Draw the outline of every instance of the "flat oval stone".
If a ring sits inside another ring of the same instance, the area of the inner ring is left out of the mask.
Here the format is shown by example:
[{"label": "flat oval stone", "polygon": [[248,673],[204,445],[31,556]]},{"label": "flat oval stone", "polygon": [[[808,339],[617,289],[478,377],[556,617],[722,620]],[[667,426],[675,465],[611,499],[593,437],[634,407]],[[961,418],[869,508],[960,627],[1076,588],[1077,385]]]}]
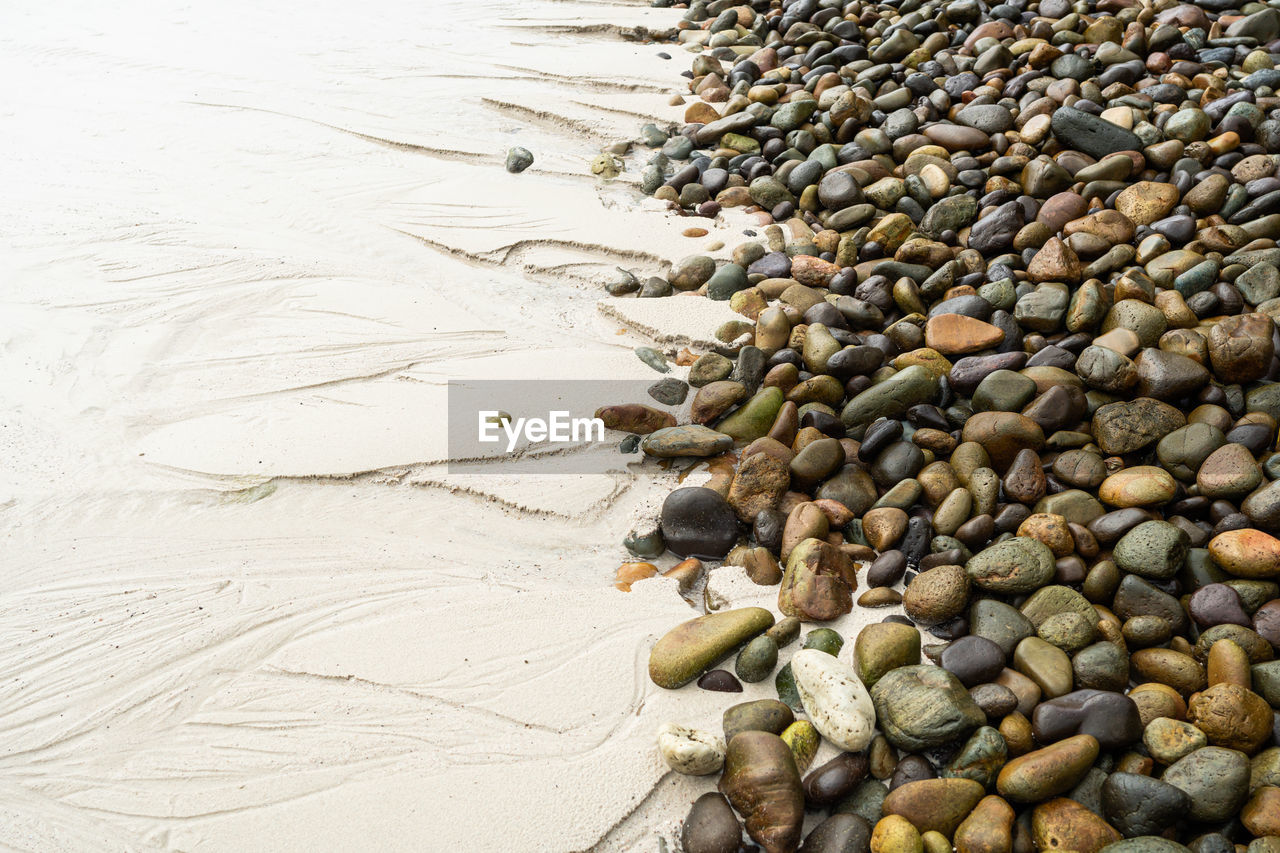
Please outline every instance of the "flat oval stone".
[{"label": "flat oval stone", "polygon": [[810,772],[802,781],[807,803],[824,807],[838,802],[851,792],[867,775],[869,767],[868,757],[864,753],[844,752]]},{"label": "flat oval stone", "polygon": [[649,655],[649,674],[654,683],[661,687],[675,689],[692,681],[756,636],[771,627],[774,621],[773,614],[763,608],[749,607],[708,614],[688,621],[675,627],[656,642]]},{"label": "flat oval stone", "polygon": [[1103,503],[1122,508],[1158,505],[1165,503],[1172,499],[1177,492],[1177,485],[1172,476],[1164,469],[1153,466],[1137,466],[1121,470],[1104,480],[1099,488],[1098,496]]},{"label": "flat oval stone", "polygon": [[735,705],[725,710],[722,716],[722,725],[726,743],[740,732],[755,730],[780,734],[794,722],[794,715],[790,708],[780,701],[772,699],[760,699]]},{"label": "flat oval stone", "polygon": [[1209,553],[1215,563],[1230,574],[1243,578],[1269,578],[1280,576],[1280,539],[1255,529],[1247,528],[1221,533],[1209,542]]},{"label": "flat oval stone", "polygon": [[648,455],[660,458],[694,457],[701,458],[719,455],[733,449],[733,438],[702,425],[688,424],[657,429],[644,436],[640,443],[640,449]]},{"label": "flat oval stone", "polygon": [[901,815],[921,832],[937,832],[950,837],[986,793],[982,785],[970,779],[951,778],[947,779],[929,779],[907,783],[892,790],[884,801],[883,810],[886,815]]},{"label": "flat oval stone", "polygon": [[1090,735],[1081,734],[1015,758],[1005,765],[997,778],[997,788],[1001,796],[1013,802],[1026,803],[1040,802],[1070,791],[1088,772],[1099,753],[1099,742]]},{"label": "flat oval stone", "polygon": [[1051,127],[1054,134],[1065,146],[1098,158],[1117,151],[1137,151],[1142,149],[1142,142],[1134,133],[1106,120],[1072,107],[1062,107],[1054,110],[1051,121]]},{"label": "flat oval stone", "polygon": [[1060,649],[1037,637],[1028,637],[1020,642],[1014,652],[1014,668],[1035,682],[1041,689],[1045,696],[1052,698],[1065,695],[1072,690],[1073,676],[1070,658]]}]

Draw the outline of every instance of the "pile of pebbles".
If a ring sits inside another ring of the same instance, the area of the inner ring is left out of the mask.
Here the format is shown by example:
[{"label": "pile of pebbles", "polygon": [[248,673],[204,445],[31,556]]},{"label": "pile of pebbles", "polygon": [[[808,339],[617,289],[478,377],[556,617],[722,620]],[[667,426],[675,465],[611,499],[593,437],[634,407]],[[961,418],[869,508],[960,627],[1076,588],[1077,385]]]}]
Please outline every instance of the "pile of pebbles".
[{"label": "pile of pebbles", "polygon": [[[693,390],[689,424],[647,404],[610,407],[609,421],[650,457],[711,459],[709,483],[672,492],[654,524],[641,524],[625,541],[635,560],[618,571],[621,588],[658,571],[652,561],[670,550],[683,560],[669,572],[693,589],[708,560],[741,567],[757,584],[778,586],[778,607],[714,611],[675,628],[653,647],[649,673],[658,686],[734,691],[772,677],[778,698],[727,706],[721,726],[664,726],[658,748],[675,771],[721,777],[683,822],[686,853],[728,853],[743,847],[742,830],[765,851],[851,851],[1280,851],[1280,452],[1280,331],[1280,7],[1236,0],[1068,0],[845,2],[838,0],[714,0],[689,6],[678,39],[695,53],[684,125],[674,134],[644,129],[656,153],[642,174],[644,189],[690,216],[743,208],[762,228],[724,264],[698,254],[645,283],[624,275],[611,292],[726,300],[742,317],[716,330],[716,351],[682,357],[689,379],[657,382],[650,401],[673,406]],[[793,654],[802,626],[896,603],[904,610],[849,637],[819,626]],[[822,741],[841,751],[830,763],[809,767]]]}]

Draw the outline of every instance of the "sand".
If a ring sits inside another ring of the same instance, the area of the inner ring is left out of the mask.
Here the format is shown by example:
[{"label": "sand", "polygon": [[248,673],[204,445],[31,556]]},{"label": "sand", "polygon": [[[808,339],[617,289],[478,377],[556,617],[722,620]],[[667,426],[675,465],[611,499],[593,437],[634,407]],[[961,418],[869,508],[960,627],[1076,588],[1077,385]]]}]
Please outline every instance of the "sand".
[{"label": "sand", "polygon": [[[697,240],[679,236],[690,224],[635,193],[636,168],[607,184],[586,168],[603,144],[632,136],[645,119],[677,120],[684,52],[626,37],[674,26],[679,13],[636,3],[521,0],[276,4],[235,1],[168,8],[147,3],[12,6],[2,14],[0,69],[10,81],[0,136],[0,267],[4,377],[0,382],[0,518],[5,554],[0,602],[1,845],[20,850],[652,850],[672,842],[690,801],[714,783],[670,774],[654,748],[654,731],[667,720],[715,728],[727,697],[696,690],[660,691],[645,678],[646,651],[660,633],[697,613],[666,579],[643,581],[624,594],[610,584],[632,521],[654,513],[676,477],[651,465],[606,477],[449,476],[443,430],[447,378],[655,377],[630,348],[703,344],[729,309],[706,301],[602,299],[601,282],[620,264],[645,275],[716,240],[741,240],[742,222],[725,221]],[[776,594],[725,568],[708,582],[715,602],[770,604]],[[533,150],[534,167],[515,177],[500,168],[507,146]],[[753,685],[742,698],[770,695],[771,686]]]}]

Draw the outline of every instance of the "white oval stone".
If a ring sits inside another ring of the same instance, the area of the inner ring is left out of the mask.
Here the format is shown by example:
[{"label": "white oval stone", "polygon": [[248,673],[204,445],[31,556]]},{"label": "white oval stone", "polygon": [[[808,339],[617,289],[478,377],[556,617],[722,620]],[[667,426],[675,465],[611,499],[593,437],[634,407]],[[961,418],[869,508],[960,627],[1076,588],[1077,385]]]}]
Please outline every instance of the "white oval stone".
[{"label": "white oval stone", "polygon": [[816,649],[802,649],[792,657],[791,666],[796,686],[805,710],[814,726],[823,737],[844,751],[861,751],[868,746],[874,733],[876,717],[872,701],[865,687],[851,667],[831,655]]},{"label": "white oval stone", "polygon": [[680,726],[667,722],[658,730],[658,747],[666,763],[675,771],[687,775],[701,776],[717,772],[722,768],[725,758],[725,746],[723,738],[710,732]]}]

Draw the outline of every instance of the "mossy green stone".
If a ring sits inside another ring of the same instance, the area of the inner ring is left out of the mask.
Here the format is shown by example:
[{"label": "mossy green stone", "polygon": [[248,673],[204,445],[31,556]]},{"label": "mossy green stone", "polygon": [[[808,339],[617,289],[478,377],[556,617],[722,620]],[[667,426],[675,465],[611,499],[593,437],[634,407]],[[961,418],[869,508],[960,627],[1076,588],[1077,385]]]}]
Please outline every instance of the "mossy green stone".
[{"label": "mossy green stone", "polygon": [[922,365],[912,365],[857,395],[847,404],[841,414],[841,418],[846,427],[851,427],[869,424],[881,417],[898,418],[914,405],[931,401],[937,393],[939,385],[937,377]]},{"label": "mossy green stone", "polygon": [[917,665],[921,663],[921,639],[919,631],[913,626],[891,622],[878,622],[866,626],[859,632],[854,645],[854,665],[859,677],[869,689],[887,673],[899,667]]},{"label": "mossy green stone", "polygon": [[802,648],[807,649],[816,649],[837,657],[844,644],[843,638],[835,631],[829,628],[818,628],[806,635]]},{"label": "mossy green stone", "polygon": [[795,711],[803,711],[803,704],[798,692],[790,662],[777,671],[775,678],[775,687],[779,700]]},{"label": "mossy green stone", "polygon": [[770,636],[758,636],[745,646],[739,654],[735,664],[735,672],[743,682],[752,683],[762,681],[770,675],[777,663],[779,650],[778,645]]},{"label": "mossy green stone", "polygon": [[794,714],[788,706],[781,702],[771,699],[761,699],[731,706],[722,713],[722,725],[726,743],[741,731],[766,731],[779,735],[794,722]]},{"label": "mossy green stone", "polygon": [[649,657],[649,673],[652,681],[660,687],[674,689],[688,683],[726,658],[741,646],[774,625],[774,617],[768,610],[757,607],[749,607],[704,615],[678,625],[661,638],[652,648]]},{"label": "mossy green stone", "polygon": [[989,788],[1008,758],[1005,738],[992,726],[983,726],[973,733],[957,755],[944,767],[940,775],[944,778],[963,778],[975,781]]},{"label": "mossy green stone", "polygon": [[1039,499],[1034,508],[1034,512],[1061,515],[1070,523],[1086,525],[1106,512],[1105,508],[1095,497],[1084,491],[1076,489],[1070,489]]},{"label": "mossy green stone", "polygon": [[716,426],[716,431],[729,436],[738,441],[752,441],[766,435],[772,426],[785,399],[781,389],[771,386],[758,392],[739,408],[730,414]]},{"label": "mossy green stone", "polygon": [[747,288],[749,283],[746,271],[739,265],[731,263],[722,266],[714,272],[706,282],[706,293],[708,298],[719,301],[727,301],[736,293]]},{"label": "mossy green stone", "polygon": [[1190,542],[1188,532],[1168,522],[1153,520],[1139,524],[1121,537],[1114,547],[1113,558],[1120,569],[1149,578],[1164,580],[1173,578],[1181,569],[1185,563]]}]

